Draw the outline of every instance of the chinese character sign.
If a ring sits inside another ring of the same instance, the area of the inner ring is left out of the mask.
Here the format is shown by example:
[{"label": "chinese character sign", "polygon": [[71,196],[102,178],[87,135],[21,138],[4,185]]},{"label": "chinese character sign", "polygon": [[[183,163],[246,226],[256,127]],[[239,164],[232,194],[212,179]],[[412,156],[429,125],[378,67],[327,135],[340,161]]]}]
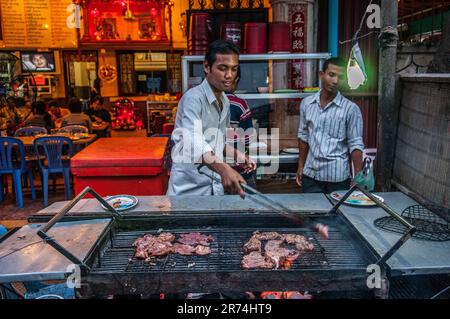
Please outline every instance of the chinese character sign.
[{"label": "chinese character sign", "polygon": [[[300,5],[289,5],[289,14],[291,25],[292,34],[291,39],[291,53],[303,53],[307,52],[306,44],[307,36],[307,5]],[[304,62],[297,60],[293,60],[292,63],[290,75],[290,82],[292,89],[303,89],[305,86],[305,82],[304,75],[306,70]]]}]

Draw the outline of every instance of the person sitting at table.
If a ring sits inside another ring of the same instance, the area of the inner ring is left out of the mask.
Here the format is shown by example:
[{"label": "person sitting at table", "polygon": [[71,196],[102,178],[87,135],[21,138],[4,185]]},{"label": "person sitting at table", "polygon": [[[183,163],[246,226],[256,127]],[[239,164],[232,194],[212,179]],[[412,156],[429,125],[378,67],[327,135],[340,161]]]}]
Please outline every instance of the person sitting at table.
[{"label": "person sitting at table", "polygon": [[63,117],[61,127],[72,125],[81,125],[87,127],[90,134],[92,133],[92,123],[89,116],[85,114],[81,113],[82,108],[82,104],[79,98],[71,98],[68,104],[69,110],[72,113]]},{"label": "person sitting at table", "polygon": [[0,110],[0,121],[5,128],[8,136],[12,136],[17,128],[20,124],[22,120],[21,113],[17,107],[16,98],[10,95],[6,100],[6,102]]},{"label": "person sitting at table", "polygon": [[47,106],[45,102],[43,101],[37,101],[32,103],[32,111],[33,115],[27,120],[25,121],[24,126],[33,126],[44,127],[46,128],[48,133],[51,133],[51,129],[54,128],[54,123],[51,116],[47,111]]},{"label": "person sitting at table", "polygon": [[110,135],[109,131],[111,124],[111,115],[103,106],[104,101],[103,97],[98,95],[92,99],[89,109],[84,113],[89,116],[92,122],[98,124],[105,128],[100,131],[96,132],[98,137],[105,137]]},{"label": "person sitting at table", "polygon": [[62,124],[62,120],[65,116],[70,114],[70,111],[66,108],[62,108],[56,100],[50,100],[48,104],[49,112],[54,122],[56,128],[60,128]]}]

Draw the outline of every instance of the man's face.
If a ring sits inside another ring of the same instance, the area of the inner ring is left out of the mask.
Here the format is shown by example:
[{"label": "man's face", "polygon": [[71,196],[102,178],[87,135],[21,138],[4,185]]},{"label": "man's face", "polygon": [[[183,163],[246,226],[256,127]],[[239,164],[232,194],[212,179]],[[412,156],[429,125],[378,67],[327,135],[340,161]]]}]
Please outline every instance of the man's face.
[{"label": "man's face", "polygon": [[344,81],[344,68],[331,64],[329,64],[326,70],[320,72],[320,79],[322,83],[322,89],[326,91],[331,94],[336,94],[337,92],[341,87]]},{"label": "man's face", "polygon": [[47,67],[47,61],[45,57],[43,55],[39,54],[33,57],[33,61],[32,61],[34,65],[38,68],[42,68]]},{"label": "man's face", "polygon": [[205,60],[204,65],[204,70],[206,74],[206,78],[209,83],[214,91],[217,92],[230,91],[233,87],[235,78],[236,78],[239,65],[239,60],[238,55],[234,54],[216,54],[216,61],[210,67]]}]

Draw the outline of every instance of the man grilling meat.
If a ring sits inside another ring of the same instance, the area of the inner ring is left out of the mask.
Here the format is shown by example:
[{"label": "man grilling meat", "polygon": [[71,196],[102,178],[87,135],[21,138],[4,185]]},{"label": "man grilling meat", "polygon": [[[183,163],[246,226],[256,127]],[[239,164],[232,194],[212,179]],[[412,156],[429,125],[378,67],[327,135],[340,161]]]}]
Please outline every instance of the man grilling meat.
[{"label": "man grilling meat", "polygon": [[[246,183],[242,176],[223,160],[223,154],[232,155],[234,160],[240,164],[246,174],[256,169],[256,163],[246,155],[225,143],[226,135],[226,129],[230,124],[229,100],[224,92],[231,88],[237,75],[239,64],[239,51],[232,43],[222,40],[217,40],[210,45],[203,64],[206,77],[201,84],[187,91],[179,102],[176,118],[175,129],[172,135],[172,139],[175,143],[172,152],[173,165],[171,171],[167,195],[223,195],[225,191],[231,194],[238,194],[243,198],[245,194],[240,183]],[[206,176],[199,173],[197,169],[201,163],[207,167],[208,173],[221,179],[221,184]]]}]

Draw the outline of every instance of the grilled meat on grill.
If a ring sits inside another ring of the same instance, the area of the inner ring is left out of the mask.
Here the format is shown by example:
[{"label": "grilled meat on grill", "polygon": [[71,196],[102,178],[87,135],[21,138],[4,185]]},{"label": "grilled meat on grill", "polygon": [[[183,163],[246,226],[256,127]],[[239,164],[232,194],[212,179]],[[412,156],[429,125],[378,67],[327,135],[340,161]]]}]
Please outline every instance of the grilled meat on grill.
[{"label": "grilled meat on grill", "polygon": [[[243,250],[247,255],[244,256],[241,264],[244,269],[257,268],[267,269],[274,268],[289,268],[295,260],[299,257],[300,253],[314,250],[314,246],[306,237],[295,234],[280,234],[276,232],[261,232],[255,231],[248,242],[244,244]],[[284,246],[287,245],[296,245],[294,250]],[[266,241],[264,246],[264,250],[262,250],[262,241]]]},{"label": "grilled meat on grill", "polygon": [[169,242],[159,241],[155,241],[154,243],[147,248],[147,254],[150,256],[156,256],[161,257],[159,256],[164,256],[172,252],[172,244]]},{"label": "grilled meat on grill", "polygon": [[158,235],[158,240],[172,242],[175,240],[175,235],[171,233],[162,233]]},{"label": "grilled meat on grill", "polygon": [[180,239],[179,237],[178,242],[184,244],[194,246],[200,245],[205,246],[209,246],[209,242],[213,241],[214,240],[213,236],[209,235],[209,236],[204,235],[198,232],[193,232],[195,233],[180,234]]},{"label": "grilled meat on grill", "polygon": [[283,235],[284,239],[285,240],[287,244],[295,244],[297,249],[300,251],[310,251],[314,250],[314,245],[310,242],[307,239],[307,238],[301,235],[293,234],[285,234],[287,235]]},{"label": "grilled meat on grill", "polygon": [[192,255],[195,251],[196,249],[197,248],[192,246],[178,243],[174,243],[176,244],[173,244],[172,251],[173,253],[177,253],[183,255]]},{"label": "grilled meat on grill", "polygon": [[261,241],[266,240],[274,240],[281,239],[282,236],[279,233],[275,232],[263,232],[255,231],[252,236]]},{"label": "grilled meat on grill", "polygon": [[284,262],[286,260],[293,262],[298,258],[299,254],[298,250],[288,249],[281,246],[284,242],[283,240],[269,240],[266,244],[264,248],[265,252],[265,255],[273,261],[276,269],[280,267]]},{"label": "grilled meat on grill", "polygon": [[195,253],[198,255],[207,255],[211,253],[211,251],[210,247],[206,246],[199,245],[195,247]]},{"label": "grilled meat on grill", "polygon": [[246,243],[245,243],[243,248],[245,253],[247,254],[253,251],[261,252],[261,250],[262,244],[260,240],[255,237],[255,235],[253,235],[250,240]]},{"label": "grilled meat on grill", "polygon": [[182,255],[191,255],[195,254],[200,255],[206,255],[212,253],[209,247],[209,243],[215,239],[211,236],[206,236],[199,233],[195,233],[181,234],[180,237],[179,242],[172,244],[175,239],[175,235],[171,233],[162,233],[156,236],[148,234],[135,240],[132,246],[135,247],[135,257],[139,259],[146,259],[149,257],[154,256],[159,257],[167,255],[171,253],[178,253]]},{"label": "grilled meat on grill", "polygon": [[274,262],[267,257],[262,255],[260,252],[254,251],[249,254],[244,256],[242,261],[241,264],[244,269],[271,269],[275,267],[275,266]]}]

